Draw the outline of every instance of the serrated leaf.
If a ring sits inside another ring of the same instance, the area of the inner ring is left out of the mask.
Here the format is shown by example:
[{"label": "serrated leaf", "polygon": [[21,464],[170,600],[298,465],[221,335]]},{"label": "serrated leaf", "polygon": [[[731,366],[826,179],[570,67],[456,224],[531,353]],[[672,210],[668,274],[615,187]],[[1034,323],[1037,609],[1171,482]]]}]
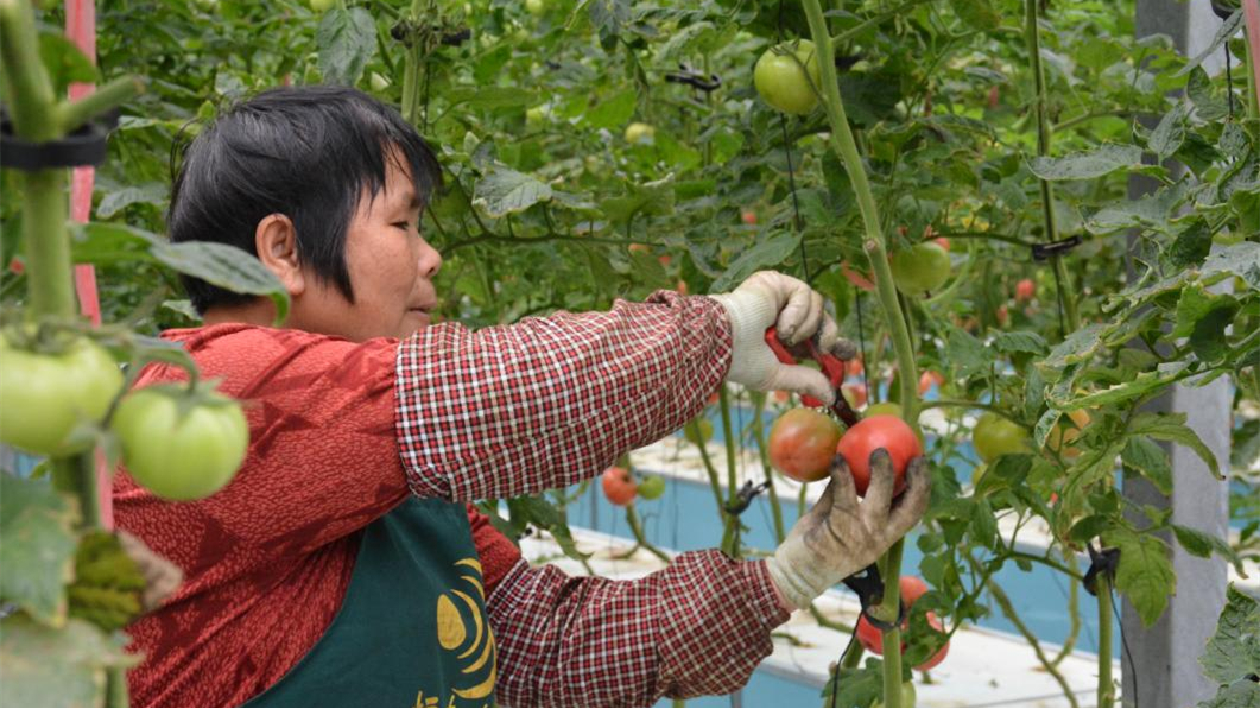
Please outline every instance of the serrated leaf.
[{"label": "serrated leaf", "polygon": [[1242,560],[1226,540],[1214,535],[1186,526],[1174,524],[1171,525],[1180,545],[1193,556],[1206,558],[1215,553],[1225,560],[1231,563],[1242,578],[1248,578]]},{"label": "serrated leaf", "polygon": [[1200,66],[1191,70],[1186,89],[1186,95],[1193,104],[1198,118],[1207,121],[1213,121],[1222,119],[1227,115],[1229,110],[1224,96],[1216,90],[1206,72]]},{"label": "serrated leaf", "polygon": [[972,507],[971,528],[971,536],[975,542],[987,547],[991,547],[998,533],[997,522],[992,508],[986,499],[977,499]]},{"label": "serrated leaf", "polygon": [[1230,298],[1208,292],[1200,283],[1189,283],[1182,290],[1176,306],[1176,324],[1171,336],[1178,337],[1184,337],[1190,334],[1199,320],[1206,316],[1222,302]]},{"label": "serrated leaf", "polygon": [[656,52],[657,61],[669,61],[686,49],[689,44],[705,34],[711,34],[716,27],[709,21],[700,21],[682,28],[673,34]]},{"label": "serrated leaf", "polygon": [[13,603],[42,623],[59,626],[65,622],[66,598],[63,585],[71,579],[76,542],[73,530],[78,511],[72,500],[60,494],[43,480],[31,480],[0,474],[0,557],[0,600]]},{"label": "serrated leaf", "polygon": [[1168,495],[1172,493],[1172,470],[1169,456],[1162,447],[1147,436],[1139,435],[1128,438],[1120,459],[1125,466],[1134,470],[1149,481],[1163,494]]},{"label": "serrated leaf", "polygon": [[1049,369],[1063,369],[1070,365],[1086,361],[1093,357],[1103,346],[1101,335],[1104,329],[1102,325],[1096,323],[1092,323],[1071,334],[1062,342],[1053,348],[1047,356],[1038,366]]},{"label": "serrated leaf", "polygon": [[1207,46],[1173,76],[1183,76],[1198,68],[1210,56],[1224,45],[1233,35],[1237,33],[1242,22],[1243,13],[1241,9],[1232,14],[1221,26]]},{"label": "serrated leaf", "polygon": [[1154,193],[1135,199],[1118,200],[1105,206],[1090,217],[1086,223],[1086,227],[1091,233],[1104,234],[1123,229],[1146,225],[1164,232],[1170,231],[1170,221],[1191,195],[1188,186],[1182,183],[1162,187]]},{"label": "serrated leaf", "polygon": [[1247,676],[1221,688],[1215,696],[1209,700],[1198,703],[1196,708],[1260,708],[1260,685]]},{"label": "serrated leaf", "polygon": [[137,664],[140,657],[125,654],[126,635],[119,633],[107,635],[89,623],[74,619],[69,620],[63,628],[53,628],[38,624],[23,614],[17,614],[0,621],[0,706],[38,706],[42,708],[94,708],[101,705],[105,680],[105,668],[113,666],[126,667]]},{"label": "serrated leaf", "polygon": [[627,0],[590,0],[588,5],[590,19],[593,25],[604,33],[612,35],[619,35],[631,17],[631,3]]},{"label": "serrated leaf", "polygon": [[1068,535],[1070,540],[1084,544],[1099,536],[1112,527],[1112,521],[1110,517],[1103,515],[1090,515],[1076,522],[1072,527]]},{"label": "serrated leaf", "polygon": [[1117,170],[1140,167],[1142,150],[1138,146],[1108,144],[1100,146],[1092,151],[1073,154],[1059,158],[1043,157],[1033,158],[1029,164],[1033,173],[1040,178],[1052,181],[1086,179],[1102,177]]},{"label": "serrated leaf", "polygon": [[1046,386],[1040,371],[1036,366],[1026,368],[1025,377],[1025,391],[1024,396],[1025,416],[1030,419],[1043,407],[1045,399],[1045,390]]},{"label": "serrated leaf", "polygon": [[1004,354],[1023,353],[1038,355],[1046,351],[1046,340],[1036,332],[1024,330],[1023,331],[1002,332],[993,337],[992,345],[996,350]]},{"label": "serrated leaf", "polygon": [[1116,589],[1125,595],[1137,611],[1144,625],[1149,627],[1162,615],[1167,606],[1168,598],[1176,591],[1176,580],[1166,545],[1157,538],[1149,535],[1126,534],[1118,535],[1117,545],[1120,550],[1120,557],[1115,579]]},{"label": "serrated leaf", "polygon": [[283,321],[287,316],[290,302],[287,291],[274,273],[263,265],[255,256],[240,249],[223,243],[194,241],[175,243],[157,241],[152,244],[150,250],[155,258],[171,268],[217,286],[240,293],[269,296],[276,305],[277,321]]},{"label": "serrated leaf", "polygon": [[1185,139],[1185,129],[1189,111],[1184,102],[1178,102],[1169,112],[1164,115],[1149,137],[1147,147],[1162,159],[1166,159],[1178,150]]},{"label": "serrated leaf", "polygon": [[325,83],[352,86],[357,83],[369,61],[374,57],[377,48],[375,23],[367,10],[361,7],[353,7],[346,10],[334,7],[322,16],[316,35],[318,49],[318,66]]},{"label": "serrated leaf", "polygon": [[1074,410],[1104,406],[1111,406],[1139,398],[1180,379],[1183,371],[1189,367],[1189,362],[1180,361],[1162,365],[1155,371],[1140,373],[1131,380],[1112,385],[1107,388],[1081,396],[1070,398],[1059,397],[1061,393],[1057,388],[1052,393],[1051,399],[1056,406],[1064,410]]},{"label": "serrated leaf", "polygon": [[1244,279],[1252,289],[1260,289],[1260,243],[1245,241],[1211,254],[1206,260],[1200,272],[1206,284],[1210,284],[1226,277],[1232,276]]},{"label": "serrated leaf", "polygon": [[1141,413],[1130,421],[1129,432],[1134,435],[1147,435],[1152,438],[1179,444],[1192,450],[1203,460],[1212,474],[1218,479],[1223,479],[1216,457],[1202,441],[1194,430],[1186,425],[1187,414],[1183,413]]},{"label": "serrated leaf", "polygon": [[506,167],[494,165],[476,185],[472,203],[482,207],[489,216],[499,218],[511,213],[522,212],[540,202],[549,201],[552,196],[551,187],[530,175],[516,171]]},{"label": "serrated leaf", "polygon": [[799,245],[801,235],[790,231],[782,230],[761,241],[738,257],[712,285],[709,291],[715,293],[726,292],[755,272],[766,269],[772,269],[778,266],[795,252]]},{"label": "serrated leaf", "polygon": [[997,29],[1002,21],[998,12],[988,0],[950,0],[950,4],[956,15],[965,23],[976,29],[983,31],[991,31]]},{"label": "serrated leaf", "polygon": [[1205,220],[1195,220],[1186,228],[1179,233],[1174,241],[1164,254],[1169,264],[1175,268],[1179,269],[1201,265],[1210,253],[1213,240],[1212,229]]},{"label": "serrated leaf", "polygon": [[584,122],[592,128],[606,128],[611,129],[623,127],[633,116],[638,100],[637,92],[633,90],[626,90],[618,93],[609,98],[605,98],[597,102],[585,115]]},{"label": "serrated leaf", "polygon": [[1231,584],[1227,590],[1227,601],[1219,617],[1216,630],[1199,659],[1204,675],[1218,684],[1226,685],[1260,672],[1260,601],[1241,592]]},{"label": "serrated leaf", "polygon": [[160,207],[164,206],[169,195],[166,185],[158,183],[152,183],[135,187],[128,187],[108,193],[103,197],[95,211],[95,217],[103,219],[108,219],[129,205],[140,203],[150,204]]},{"label": "serrated leaf", "polygon": [[1033,441],[1035,448],[1040,449],[1044,447],[1049,433],[1062,415],[1060,411],[1051,409],[1044,412],[1039,418],[1033,429]]},{"label": "serrated leaf", "polygon": [[952,366],[957,367],[959,376],[964,377],[968,376],[975,372],[987,370],[993,363],[994,359],[992,352],[984,347],[979,339],[959,328],[951,327],[946,344],[946,358]]}]

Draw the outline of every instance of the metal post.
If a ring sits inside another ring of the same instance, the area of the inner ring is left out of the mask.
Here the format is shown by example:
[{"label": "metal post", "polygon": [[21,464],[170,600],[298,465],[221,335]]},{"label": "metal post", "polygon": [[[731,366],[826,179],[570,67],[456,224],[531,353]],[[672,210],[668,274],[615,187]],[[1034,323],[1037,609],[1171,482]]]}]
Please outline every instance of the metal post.
[{"label": "metal post", "polygon": [[[1218,558],[1203,559],[1191,557],[1166,536],[1172,548],[1171,558],[1178,582],[1166,613],[1151,628],[1144,627],[1136,611],[1126,600],[1122,605],[1121,628],[1131,654],[1122,651],[1122,704],[1144,708],[1184,708],[1214,696],[1216,687],[1203,676],[1197,660],[1213,631],[1224,601],[1227,578],[1226,564]],[[1146,505],[1172,510],[1172,522],[1227,539],[1228,529],[1228,484],[1216,481],[1196,454],[1181,446],[1168,446],[1173,472],[1173,496],[1167,498],[1143,479],[1124,478],[1123,495],[1138,508]],[[1180,53],[1192,57],[1205,48],[1221,24],[1206,0],[1136,0],[1135,32],[1139,38],[1157,34],[1168,35]],[[1202,388],[1179,385],[1150,404],[1146,410],[1185,412],[1188,416],[1188,423],[1222,464],[1228,464],[1231,415],[1230,383],[1224,378]],[[1129,197],[1134,200],[1156,189],[1153,180],[1136,177],[1130,180]],[[1203,63],[1209,74],[1219,73],[1224,65],[1222,52]]]}]

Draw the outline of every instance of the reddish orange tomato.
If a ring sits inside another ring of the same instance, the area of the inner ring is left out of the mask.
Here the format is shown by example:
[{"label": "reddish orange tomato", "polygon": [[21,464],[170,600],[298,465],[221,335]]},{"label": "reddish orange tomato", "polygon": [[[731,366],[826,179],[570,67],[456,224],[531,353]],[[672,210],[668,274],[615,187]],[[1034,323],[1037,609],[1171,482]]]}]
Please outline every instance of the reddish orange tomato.
[{"label": "reddish orange tomato", "polygon": [[637,485],[627,469],[616,467],[606,469],[602,477],[602,486],[606,497],[611,504],[622,507],[627,506],[632,502],[638,492]]},{"label": "reddish orange tomato", "polygon": [[741,221],[745,224],[753,225],[757,223],[757,218],[756,213],[750,210],[746,210],[741,213]]},{"label": "reddish orange tomato", "polygon": [[846,372],[848,376],[861,376],[864,370],[862,357],[860,355],[846,362]]},{"label": "reddish orange tomato", "polygon": [[787,403],[790,399],[791,393],[784,391],[775,391],[774,394],[775,400],[780,403]]},{"label": "reddish orange tomato", "polygon": [[841,265],[841,270],[842,274],[851,284],[864,290],[870,291],[874,290],[874,285],[869,274],[865,276],[853,270],[849,266],[848,261],[843,261]]},{"label": "reddish orange tomato", "polygon": [[950,249],[950,243],[949,239],[945,238],[938,238],[933,241],[940,246],[947,251],[951,250]]},{"label": "reddish orange tomato", "polygon": [[710,395],[707,402],[707,405],[716,405],[720,403],[720,392],[715,392]]},{"label": "reddish orange tomato", "polygon": [[917,576],[901,576],[899,580],[900,593],[902,600],[907,607],[911,606],[928,591],[928,587],[924,581]]},{"label": "reddish orange tomato", "polygon": [[629,252],[634,253],[643,252],[641,253],[646,253],[650,250],[648,246],[644,244],[639,244],[631,244],[628,248]]},{"label": "reddish orange tomato", "polygon": [[918,386],[918,392],[920,396],[924,395],[934,384],[938,386],[944,385],[944,376],[938,372],[930,371],[926,371],[921,374]]},{"label": "reddish orange tomato", "polygon": [[1004,303],[999,306],[996,311],[996,318],[999,325],[1005,327],[1009,320],[1009,311],[1007,305]]},{"label": "reddish orange tomato", "polygon": [[877,655],[882,655],[882,634],[879,629],[870,624],[865,615],[861,615],[855,629],[855,633],[859,641],[865,650]]},{"label": "reddish orange tomato", "polygon": [[685,296],[688,294],[688,290],[686,282],[680,279],[677,284],[676,291],[681,295]]},{"label": "reddish orange tomato", "polygon": [[860,408],[866,404],[868,399],[868,393],[865,384],[858,383],[856,384],[847,384],[842,387],[842,394],[852,408]]},{"label": "reddish orange tomato", "polygon": [[812,482],[826,478],[841,436],[840,428],[831,418],[819,411],[807,408],[796,408],[786,412],[775,421],[770,432],[769,453],[772,465],[787,476],[801,482]]},{"label": "reddish orange tomato", "polygon": [[1016,299],[1020,301],[1027,301],[1033,299],[1036,291],[1035,281],[1025,278],[1018,281],[1016,287]]},{"label": "reddish orange tomato", "polygon": [[859,496],[864,496],[868,486],[870,477],[869,460],[871,453],[878,449],[887,449],[893,464],[895,493],[900,493],[905,487],[904,475],[909,460],[923,454],[922,444],[909,425],[899,418],[891,415],[876,415],[864,419],[848,430],[840,440],[837,451],[846,461],[854,479],[856,491]]},{"label": "reddish orange tomato", "polygon": [[663,255],[658,257],[658,261],[662,267],[667,267],[670,265],[672,258],[668,255]]}]

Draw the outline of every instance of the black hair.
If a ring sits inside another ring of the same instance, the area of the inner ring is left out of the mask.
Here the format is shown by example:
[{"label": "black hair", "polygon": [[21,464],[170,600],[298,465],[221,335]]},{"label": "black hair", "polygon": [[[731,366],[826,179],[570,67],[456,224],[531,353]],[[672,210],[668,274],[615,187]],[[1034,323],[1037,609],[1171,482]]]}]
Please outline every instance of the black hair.
[{"label": "black hair", "polygon": [[[171,241],[215,241],[236,247],[256,256],[255,233],[259,222],[273,213],[290,217],[296,230],[298,259],[320,279],[333,283],[350,302],[355,301],[345,257],[347,229],[367,186],[374,198],[385,185],[387,160],[393,159],[408,168],[422,206],[441,182],[440,169],[432,149],[396,110],[351,87],[309,86],[267,90],[226,110],[185,147],[172,190],[168,224]],[[181,277],[194,309],[203,314],[211,307],[249,302],[255,296],[237,293],[188,276]]]}]

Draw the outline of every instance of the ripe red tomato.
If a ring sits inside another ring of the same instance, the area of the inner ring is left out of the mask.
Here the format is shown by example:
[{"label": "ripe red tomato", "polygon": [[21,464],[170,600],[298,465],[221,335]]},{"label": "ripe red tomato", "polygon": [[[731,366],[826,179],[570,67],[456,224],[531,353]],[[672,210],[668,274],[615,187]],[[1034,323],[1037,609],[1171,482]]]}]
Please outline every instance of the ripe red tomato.
[{"label": "ripe red tomato", "polygon": [[907,607],[911,606],[928,591],[928,587],[924,581],[917,576],[908,576],[902,575],[899,580],[899,587],[902,600]]},{"label": "ripe red tomato", "polygon": [[918,392],[920,396],[924,395],[933,385],[939,386],[943,385],[945,380],[943,375],[938,372],[932,371],[924,371],[921,375],[918,385]]},{"label": "ripe red tomato", "polygon": [[851,284],[864,290],[870,291],[874,290],[874,284],[869,273],[865,276],[850,268],[847,260],[841,263],[841,270],[842,274]]},{"label": "ripe red tomato", "polygon": [[1016,299],[1020,301],[1027,301],[1033,299],[1036,291],[1035,281],[1025,278],[1018,281],[1016,287]]},{"label": "ripe red tomato", "polygon": [[945,238],[936,238],[932,242],[938,245],[947,251],[950,251],[951,245],[949,239]]},{"label": "ripe red tomato", "polygon": [[845,433],[836,449],[845,459],[853,476],[858,496],[864,496],[870,480],[869,457],[877,449],[886,449],[892,460],[895,478],[894,493],[900,493],[905,487],[904,475],[909,459],[923,454],[922,444],[909,425],[899,418],[889,415],[877,415],[863,419]]},{"label": "ripe red tomato", "polygon": [[775,391],[774,395],[776,402],[781,403],[785,403],[789,402],[791,395],[789,392],[783,391]]},{"label": "ripe red tomato", "polygon": [[1009,320],[1009,311],[1007,306],[1004,302],[996,309],[996,318],[999,325],[1005,327]]},{"label": "ripe red tomato", "polygon": [[611,504],[622,507],[627,506],[632,502],[638,491],[637,486],[628,470],[613,466],[605,471],[602,478],[602,486],[606,497]]},{"label": "ripe red tomato", "polygon": [[658,261],[662,267],[667,267],[671,264],[672,257],[668,255],[663,255],[658,257]]},{"label": "ripe red tomato", "polygon": [[[939,665],[947,657],[949,650],[949,642],[946,642],[934,655],[924,662],[914,667],[915,670],[922,671],[927,671]],[[933,612],[927,612],[926,617],[929,624],[938,632],[944,633],[943,625]]]},{"label": "ripe red tomato", "polygon": [[632,253],[642,252],[645,253],[649,252],[649,247],[645,244],[640,244],[636,243],[628,246],[628,251]]},{"label": "ripe red tomato", "polygon": [[989,89],[987,97],[987,105],[989,109],[995,109],[999,106],[1000,100],[1000,93],[998,85],[994,85]]},{"label": "ripe red tomato", "polygon": [[25,272],[25,268],[24,261],[15,256],[10,261],[8,268],[11,273],[16,274],[21,274]]},{"label": "ripe red tomato", "polygon": [[861,383],[842,385],[842,394],[851,407],[856,409],[866,405],[868,398],[867,387]]},{"label": "ripe red tomato", "polygon": [[796,408],[786,412],[775,421],[770,432],[770,459],[773,466],[786,475],[800,482],[812,482],[826,478],[841,436],[840,428],[831,418],[819,411],[807,408]]},{"label": "ripe red tomato", "polygon": [[757,223],[757,218],[756,213],[750,210],[746,210],[741,213],[741,221],[745,224],[753,225]]}]

